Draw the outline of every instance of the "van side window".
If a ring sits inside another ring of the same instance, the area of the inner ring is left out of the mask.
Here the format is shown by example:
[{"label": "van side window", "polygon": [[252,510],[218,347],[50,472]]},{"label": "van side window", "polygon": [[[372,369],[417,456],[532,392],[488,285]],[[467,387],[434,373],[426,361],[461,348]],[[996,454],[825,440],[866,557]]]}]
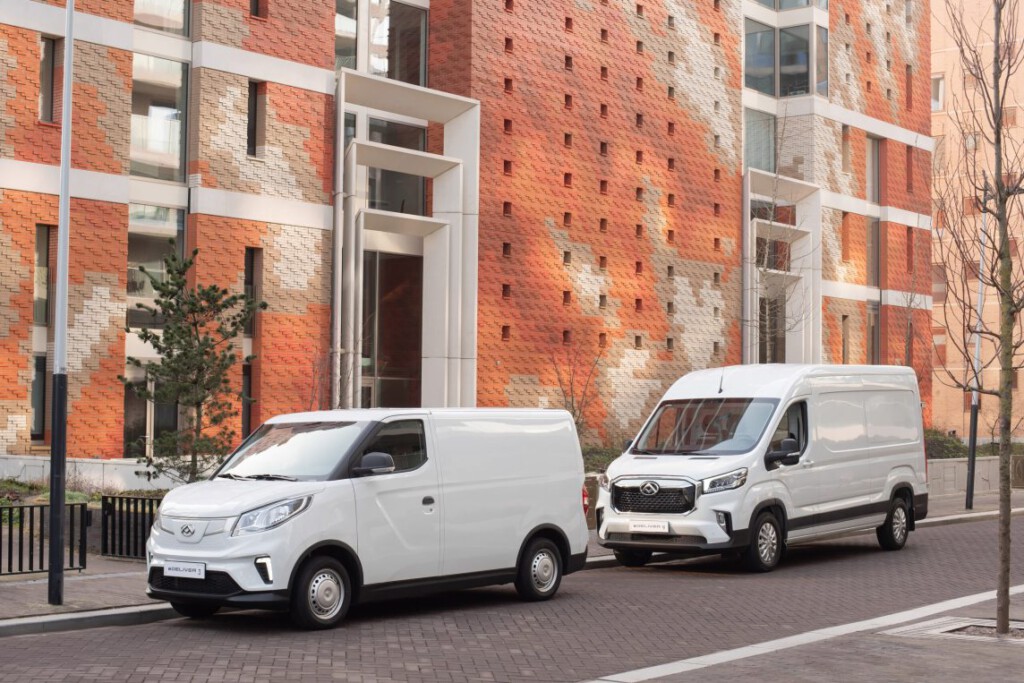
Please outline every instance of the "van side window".
[{"label": "van side window", "polygon": [[797,440],[800,452],[803,452],[807,442],[806,402],[801,401],[791,405],[782,418],[772,436],[769,452],[780,450],[783,439],[792,438]]},{"label": "van side window", "polygon": [[423,422],[419,420],[403,420],[388,423],[383,426],[370,444],[364,449],[363,454],[375,452],[387,453],[392,456],[395,466],[394,472],[410,471],[419,467],[428,460]]}]

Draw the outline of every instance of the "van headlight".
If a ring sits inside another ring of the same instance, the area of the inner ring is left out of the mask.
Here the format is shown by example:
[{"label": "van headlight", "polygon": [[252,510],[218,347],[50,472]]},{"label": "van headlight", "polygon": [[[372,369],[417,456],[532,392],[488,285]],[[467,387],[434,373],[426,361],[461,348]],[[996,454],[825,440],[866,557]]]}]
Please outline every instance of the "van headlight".
[{"label": "van headlight", "polygon": [[263,532],[280,526],[309,507],[312,496],[307,496],[278,502],[243,513],[235,524],[232,535],[237,536]]},{"label": "van headlight", "polygon": [[734,471],[718,476],[702,480],[702,490],[705,494],[729,490],[738,488],[744,485],[747,479],[748,470],[745,468],[741,468]]},{"label": "van headlight", "polygon": [[610,491],[610,480],[606,473],[602,472],[598,476],[597,480],[599,487],[606,491]]}]

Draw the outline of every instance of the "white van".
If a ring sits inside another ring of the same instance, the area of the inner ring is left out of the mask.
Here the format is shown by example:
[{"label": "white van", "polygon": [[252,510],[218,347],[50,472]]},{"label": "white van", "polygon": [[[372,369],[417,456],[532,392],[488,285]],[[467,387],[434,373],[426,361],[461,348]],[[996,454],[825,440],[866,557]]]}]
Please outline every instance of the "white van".
[{"label": "white van", "polygon": [[828,365],[737,365],[695,372],[680,379],[669,389],[637,437],[601,477],[596,512],[600,545],[613,549],[622,565],[645,565],[653,552],[739,555],[753,571],[769,571],[777,565],[787,546],[828,536],[875,529],[882,548],[901,549],[916,521],[926,517],[928,500],[921,406],[916,377],[911,367]]},{"label": "white van", "polygon": [[513,583],[523,600],[547,600],[555,595],[563,575],[583,568],[587,553],[586,498],[581,452],[573,420],[566,411],[493,409],[393,409],[314,412],[274,417],[244,442],[210,480],[173,489],[163,500],[148,543],[148,595],[168,601],[182,615],[198,618],[211,615],[222,606],[287,609],[300,627],[325,628],[338,624],[354,601],[419,594],[431,590]]}]

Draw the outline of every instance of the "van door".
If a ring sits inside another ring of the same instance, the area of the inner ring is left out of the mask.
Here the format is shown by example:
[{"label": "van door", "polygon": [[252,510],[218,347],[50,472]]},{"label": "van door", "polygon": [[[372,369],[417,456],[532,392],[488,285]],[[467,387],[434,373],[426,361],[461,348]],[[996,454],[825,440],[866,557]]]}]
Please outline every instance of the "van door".
[{"label": "van door", "polygon": [[844,509],[861,502],[866,493],[865,484],[862,480],[866,460],[870,458],[866,429],[864,392],[850,391],[822,392],[817,403],[819,418],[815,423],[816,442],[819,447],[816,457],[822,478],[822,506],[820,511],[825,521],[839,521],[853,513]]},{"label": "van door", "polygon": [[365,453],[380,452],[390,454],[396,467],[392,473],[353,477],[358,531],[358,552],[366,585],[438,576],[440,567],[439,474],[436,461],[428,451],[424,419],[401,418],[384,423],[369,443],[355,458],[352,466],[357,466]]},{"label": "van door", "polygon": [[778,467],[774,472],[777,479],[785,488],[793,509],[787,511],[791,520],[799,525],[799,518],[808,517],[813,514],[814,506],[819,502],[821,484],[813,453],[809,451],[808,428],[808,409],[806,400],[798,400],[790,404],[782,416],[772,435],[768,451],[773,452],[781,449],[782,441],[787,438],[797,439],[801,459],[798,464]]}]

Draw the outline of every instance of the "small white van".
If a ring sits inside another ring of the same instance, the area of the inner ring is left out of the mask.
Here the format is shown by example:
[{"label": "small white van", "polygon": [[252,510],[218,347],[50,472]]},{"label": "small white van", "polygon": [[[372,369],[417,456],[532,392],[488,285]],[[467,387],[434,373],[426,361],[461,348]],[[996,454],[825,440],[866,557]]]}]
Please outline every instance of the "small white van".
[{"label": "small white van", "polygon": [[926,517],[928,501],[921,405],[916,377],[911,367],[834,365],[739,365],[694,372],[681,378],[670,388],[627,451],[601,475],[596,510],[599,544],[612,549],[622,565],[642,566],[654,551],[685,554],[738,555],[754,571],[771,571],[788,546],[829,536],[875,529],[883,549],[902,549],[915,522]]},{"label": "small white van", "polygon": [[290,610],[294,621],[305,628],[328,628],[340,622],[353,602],[421,594],[428,591],[513,583],[523,600],[547,600],[555,595],[563,575],[584,567],[588,538],[582,456],[573,419],[566,411],[498,409],[382,409],[300,413],[272,418],[241,445],[210,480],[172,489],[161,504],[147,547],[148,595],[169,602],[181,615],[197,618],[210,616],[223,606]]}]

